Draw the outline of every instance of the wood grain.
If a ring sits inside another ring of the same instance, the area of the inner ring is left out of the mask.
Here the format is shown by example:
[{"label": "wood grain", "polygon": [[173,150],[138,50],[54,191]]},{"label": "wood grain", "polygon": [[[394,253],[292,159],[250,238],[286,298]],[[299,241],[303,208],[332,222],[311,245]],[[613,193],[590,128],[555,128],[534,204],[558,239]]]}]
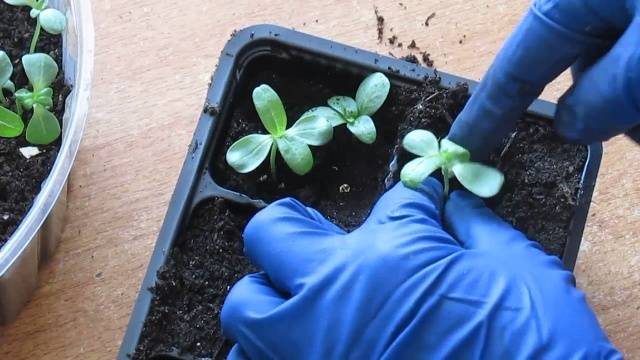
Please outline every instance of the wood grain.
[{"label": "wood grain", "polygon": [[[275,23],[363,48],[399,56],[407,52],[377,42],[374,5],[386,19],[388,37],[391,29],[406,44],[414,38],[421,48],[430,52],[439,69],[479,80],[506,37],[527,8],[529,0],[403,0],[406,9],[396,1],[340,0],[313,1],[275,0],[252,1],[248,0],[220,1],[99,0],[93,2],[97,37],[96,70],[92,110],[78,159],[70,180],[68,223],[59,250],[41,274],[39,290],[15,323],[0,329],[0,359],[111,359],[115,356],[199,113],[202,108],[205,92],[219,53],[233,30],[257,23]],[[640,270],[640,189],[637,185],[640,175],[640,150],[622,137],[608,143],[576,273],[578,281],[614,343],[630,358],[640,358]],[[543,93],[546,99],[556,99],[570,83],[565,74]],[[436,15],[427,28],[423,22],[433,11]]]}]

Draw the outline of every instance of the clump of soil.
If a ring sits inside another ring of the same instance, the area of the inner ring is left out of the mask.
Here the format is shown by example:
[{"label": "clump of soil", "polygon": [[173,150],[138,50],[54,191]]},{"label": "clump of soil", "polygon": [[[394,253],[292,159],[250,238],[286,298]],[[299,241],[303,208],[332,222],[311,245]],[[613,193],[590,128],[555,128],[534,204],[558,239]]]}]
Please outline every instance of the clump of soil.
[{"label": "clump of soil", "polygon": [[[17,149],[29,145],[23,135],[14,139],[0,138],[0,248],[6,243],[30,208],[36,195],[39,193],[42,183],[49,173],[57,156],[60,145],[59,140],[50,145],[38,146],[42,153],[29,159],[24,158]],[[34,21],[29,15],[29,10],[25,7],[15,7],[0,1],[0,48],[6,52],[14,64],[14,76],[12,77],[18,89],[28,86],[28,80],[25,75],[19,59],[28,52],[35,25]],[[61,36],[52,36],[43,31],[38,44],[37,51],[47,53],[53,57],[62,69],[62,41]],[[64,101],[70,90],[64,83],[62,70],[52,86],[54,90],[54,106],[52,110],[61,121],[64,110]],[[29,120],[30,114],[26,113],[24,118]],[[4,93],[13,102],[9,93]]]},{"label": "clump of soil", "polygon": [[430,14],[425,20],[424,24],[427,28],[430,24],[430,22],[434,17],[435,19],[436,13],[434,12]]},{"label": "clump of soil", "polygon": [[153,289],[154,299],[133,359],[148,359],[154,356],[166,353],[185,353],[201,357],[221,358],[228,353],[231,344],[223,338],[219,321],[220,311],[225,298],[230,288],[245,274],[257,271],[243,255],[242,231],[254,210],[243,208],[221,199],[214,199],[195,210],[188,225],[182,233],[176,245],[170,252],[167,263],[158,273],[158,280]]}]

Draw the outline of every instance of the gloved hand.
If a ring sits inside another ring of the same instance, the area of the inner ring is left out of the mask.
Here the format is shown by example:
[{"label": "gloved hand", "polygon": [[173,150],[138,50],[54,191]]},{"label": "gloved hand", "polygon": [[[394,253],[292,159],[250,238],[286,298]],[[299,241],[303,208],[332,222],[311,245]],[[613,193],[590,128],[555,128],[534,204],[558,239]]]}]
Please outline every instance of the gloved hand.
[{"label": "gloved hand", "polygon": [[[585,143],[605,140],[615,135],[627,132],[640,123],[640,0],[536,0],[525,17],[506,43],[462,112],[454,123],[449,136],[451,140],[467,148],[475,158],[483,159],[514,129],[516,122],[533,100],[539,96],[545,86],[573,64],[575,84],[561,97],[555,118],[555,125],[558,132],[571,141]],[[636,127],[629,135],[640,143],[640,127]]]},{"label": "gloved hand", "polygon": [[313,210],[292,199],[279,200],[260,212],[250,221],[245,231],[245,254],[264,272],[247,276],[235,285],[226,299],[221,316],[223,332],[236,343],[228,359],[410,359],[417,358],[446,359],[473,358],[502,359],[584,359],[621,358],[601,329],[582,292],[575,288],[573,275],[565,269],[558,258],[546,255],[539,246],[501,220],[483,205],[482,201],[466,192],[454,192],[446,204],[444,220],[453,235],[444,230],[441,220],[442,185],[432,178],[425,181],[422,191],[415,191],[398,184],[379,200],[365,224],[348,235]]}]

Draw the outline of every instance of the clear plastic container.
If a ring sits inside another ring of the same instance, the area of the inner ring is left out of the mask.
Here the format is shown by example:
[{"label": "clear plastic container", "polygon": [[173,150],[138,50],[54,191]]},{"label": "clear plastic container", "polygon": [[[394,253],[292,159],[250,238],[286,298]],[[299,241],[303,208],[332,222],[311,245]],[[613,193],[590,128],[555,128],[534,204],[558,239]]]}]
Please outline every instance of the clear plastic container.
[{"label": "clear plastic container", "polygon": [[67,180],[79,147],[89,109],[90,93],[92,85],[94,49],[94,31],[91,6],[91,2],[86,0],[50,0],[50,6],[63,11],[68,17],[68,26],[63,36],[63,67],[65,74],[65,82],[73,87],[66,101],[66,108],[63,120],[62,143],[58,156],[50,173],[43,183],[41,191],[36,197],[32,206],[10,239],[0,251],[0,324],[5,324],[14,320],[37,287],[39,266],[48,259],[55,249],[63,231],[66,208]]}]

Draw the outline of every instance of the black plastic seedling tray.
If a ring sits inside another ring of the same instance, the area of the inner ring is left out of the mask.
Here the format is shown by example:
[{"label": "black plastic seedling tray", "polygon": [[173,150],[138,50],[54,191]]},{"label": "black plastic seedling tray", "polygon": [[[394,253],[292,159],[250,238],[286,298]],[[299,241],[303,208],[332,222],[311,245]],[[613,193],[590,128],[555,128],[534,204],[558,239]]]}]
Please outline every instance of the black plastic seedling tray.
[{"label": "black plastic seedling tray", "polygon": [[[442,87],[453,87],[460,83],[467,83],[471,92],[477,87],[475,82],[395,59],[280,27],[269,25],[257,25],[235,33],[224,48],[207,95],[205,109],[201,115],[190,146],[153,253],[119,353],[118,359],[126,359],[133,354],[140,339],[144,323],[150,309],[153,296],[149,289],[155,285],[158,270],[165,264],[175,242],[196,206],[206,200],[217,197],[248,206],[263,207],[265,202],[220,187],[214,181],[212,162],[216,151],[220,151],[216,144],[221,141],[220,129],[229,119],[229,112],[236,90],[245,75],[244,70],[249,64],[263,61],[267,58],[312,62],[362,74],[378,71],[385,73],[395,84],[419,84],[428,76],[440,76]],[[588,147],[587,159],[582,173],[581,188],[562,259],[567,268],[573,270],[576,260],[602,155],[602,144],[593,144]],[[552,120],[556,105],[538,99],[530,106],[527,116]]]}]

